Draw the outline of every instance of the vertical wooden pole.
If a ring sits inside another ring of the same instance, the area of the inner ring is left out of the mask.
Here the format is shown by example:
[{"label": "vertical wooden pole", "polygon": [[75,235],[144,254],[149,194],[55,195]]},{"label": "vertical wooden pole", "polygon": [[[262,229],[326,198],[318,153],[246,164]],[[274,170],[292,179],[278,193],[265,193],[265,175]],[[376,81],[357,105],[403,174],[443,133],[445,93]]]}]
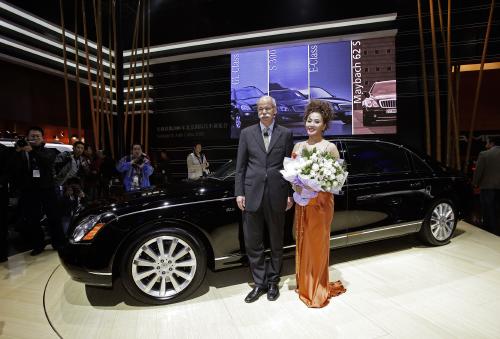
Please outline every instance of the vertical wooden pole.
[{"label": "vertical wooden pole", "polygon": [[440,99],[439,76],[437,56],[437,50],[435,34],[435,24],[433,4],[433,0],[429,0],[430,12],[431,26],[432,48],[433,59],[434,79],[435,108],[436,145],[436,158],[438,161],[442,161],[441,152],[441,120]]},{"label": "vertical wooden pole", "polygon": [[150,81],[149,77],[150,73],[150,37],[150,0],[147,1],[148,5],[147,17],[148,22],[147,29],[147,59],[146,78],[147,82],[146,83],[146,125],[145,150],[148,154],[149,144],[149,93]]},{"label": "vertical wooden pole", "polygon": [[[93,83],[91,75],[90,61],[89,56],[89,48],[87,35],[86,14],[85,5],[85,1],[82,1],[82,9],[84,37],[85,43],[84,45],[85,49],[86,60],[87,70],[87,78],[89,91],[89,95],[91,111],[91,116],[93,131],[94,144],[97,145],[98,141],[95,108],[94,104],[93,91]],[[97,93],[97,86],[96,90]],[[97,85],[97,81],[96,84]]]},{"label": "vertical wooden pole", "polygon": [[426,151],[429,156],[431,155],[430,119],[429,108],[428,92],[427,81],[427,74],[426,65],[424,44],[423,27],[422,20],[421,1],[417,0],[418,10],[419,32],[420,44],[421,67],[422,73],[423,91],[424,97],[424,114],[425,120],[426,142]]},{"label": "vertical wooden pole", "polygon": [[[67,129],[68,141],[71,142],[71,118],[70,105],[68,81],[67,66],[66,44],[65,35],[64,10],[63,12],[63,0],[59,0],[60,8],[61,25],[62,33],[63,56],[64,64],[64,81],[65,91],[66,107],[67,125]],[[78,63],[76,66],[78,72]]]},{"label": "vertical wooden pole", "polygon": [[469,133],[468,140],[464,169],[467,174],[468,168],[468,164],[470,157],[472,142],[473,133],[475,126],[476,117],[480,92],[482,81],[483,72],[486,55],[489,38],[494,9],[495,5],[495,0],[491,0],[491,5],[487,27],[484,43],[481,61],[479,73],[479,77],[476,89],[471,120]]},{"label": "vertical wooden pole", "polygon": [[146,4],[144,1],[142,8],[142,44],[141,67],[141,118],[140,135],[140,139],[141,145],[144,145],[144,106],[145,92],[144,94],[145,88],[145,47],[145,18]]},{"label": "vertical wooden pole", "polygon": [[456,85],[455,94],[455,107],[456,109],[455,114],[455,123],[457,127],[457,136],[455,142],[455,155],[456,157],[457,169],[461,170],[461,165],[460,142],[460,108],[459,103],[460,93],[459,89],[461,72],[460,65],[455,65],[455,87]]},{"label": "vertical wooden pole", "polygon": [[78,140],[81,140],[82,136],[81,128],[82,130],[81,121],[81,104],[80,87],[79,68],[79,64],[78,29],[78,0],[76,0],[74,5],[75,9],[75,36],[74,40],[75,56],[75,61],[76,69],[75,67],[76,89],[76,98],[77,102],[76,106],[77,110],[77,132]]},{"label": "vertical wooden pole", "polygon": [[128,122],[129,102],[131,85],[132,75],[133,71],[135,75],[135,67],[133,67],[136,63],[136,43],[137,39],[136,39],[138,32],[137,32],[139,24],[139,17],[140,19],[139,13],[141,2],[141,0],[139,0],[137,8],[136,17],[133,36],[132,43],[132,49],[130,62],[129,73],[129,77],[127,83],[127,92],[125,101],[124,124],[124,146],[128,146],[127,140]]},{"label": "vertical wooden pole", "polygon": [[113,44],[116,46],[116,38],[114,38],[116,34],[115,21],[115,1],[110,1],[109,6],[109,11],[110,9],[112,19],[108,20],[108,24],[109,56],[109,71],[110,75],[109,82],[109,90],[110,112],[108,112],[109,116],[110,123],[108,127],[109,129],[109,136],[110,150],[113,159],[114,157],[114,145],[113,106],[113,101],[114,97],[113,92],[114,86],[113,79],[117,80],[116,66],[114,62],[113,53],[116,53],[116,48],[112,48]]}]

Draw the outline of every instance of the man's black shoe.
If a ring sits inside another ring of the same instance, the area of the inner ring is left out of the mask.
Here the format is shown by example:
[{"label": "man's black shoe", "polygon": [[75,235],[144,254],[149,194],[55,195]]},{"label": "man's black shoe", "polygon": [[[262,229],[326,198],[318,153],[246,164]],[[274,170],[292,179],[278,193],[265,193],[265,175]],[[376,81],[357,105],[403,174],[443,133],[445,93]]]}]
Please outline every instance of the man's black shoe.
[{"label": "man's black shoe", "polygon": [[30,252],[30,256],[34,256],[38,255],[44,251],[44,248],[36,248],[34,249]]},{"label": "man's black shoe", "polygon": [[278,284],[274,283],[270,283],[269,286],[267,293],[267,298],[269,301],[273,301],[277,300],[280,294]]},{"label": "man's black shoe", "polygon": [[266,293],[267,289],[261,287],[255,286],[247,296],[246,295],[245,302],[247,303],[251,303],[259,299],[260,296]]}]

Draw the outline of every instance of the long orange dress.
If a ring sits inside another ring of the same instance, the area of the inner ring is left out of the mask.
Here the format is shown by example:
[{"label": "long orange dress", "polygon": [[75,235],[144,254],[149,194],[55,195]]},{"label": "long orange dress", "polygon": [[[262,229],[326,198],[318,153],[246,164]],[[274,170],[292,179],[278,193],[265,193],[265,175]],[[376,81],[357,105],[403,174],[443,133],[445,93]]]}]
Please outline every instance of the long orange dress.
[{"label": "long orange dress", "polygon": [[330,298],[343,293],[346,291],[341,282],[337,281],[330,284],[329,280],[330,227],[333,219],[333,196],[331,193],[319,192],[317,197],[310,200],[307,206],[296,205],[295,210],[296,250],[296,273],[297,289],[300,298],[308,307],[319,308],[326,306],[329,302]]}]

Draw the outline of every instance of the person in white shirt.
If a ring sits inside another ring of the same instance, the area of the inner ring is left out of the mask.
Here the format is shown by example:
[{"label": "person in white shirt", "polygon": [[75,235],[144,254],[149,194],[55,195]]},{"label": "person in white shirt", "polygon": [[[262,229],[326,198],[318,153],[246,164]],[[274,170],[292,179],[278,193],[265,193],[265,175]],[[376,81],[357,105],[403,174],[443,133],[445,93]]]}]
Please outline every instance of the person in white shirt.
[{"label": "person in white shirt", "polygon": [[195,180],[207,175],[211,172],[208,170],[209,164],[205,155],[201,152],[202,148],[201,144],[198,143],[194,145],[193,152],[187,156],[187,160],[188,179]]}]

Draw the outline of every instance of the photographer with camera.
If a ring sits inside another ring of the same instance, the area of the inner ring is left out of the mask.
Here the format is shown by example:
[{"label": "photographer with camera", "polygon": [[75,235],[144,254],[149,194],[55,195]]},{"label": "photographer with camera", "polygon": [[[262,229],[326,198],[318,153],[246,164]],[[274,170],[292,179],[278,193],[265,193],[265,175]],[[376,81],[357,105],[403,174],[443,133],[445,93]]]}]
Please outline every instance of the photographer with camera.
[{"label": "photographer with camera", "polygon": [[209,164],[206,157],[202,152],[202,147],[201,143],[196,143],[193,148],[193,152],[188,155],[186,160],[187,164],[188,175],[188,179],[195,180],[199,179],[206,176],[210,173],[209,168]]},{"label": "photographer with camera", "polygon": [[14,186],[19,193],[19,209],[24,214],[26,221],[26,235],[29,240],[30,238],[33,249],[30,254],[33,256],[41,253],[45,249],[44,233],[40,223],[41,218],[44,213],[47,217],[52,246],[56,250],[62,246],[64,241],[64,236],[62,230],[60,216],[58,212],[56,189],[54,178],[54,163],[56,156],[56,150],[45,148],[43,128],[37,127],[31,127],[27,133],[27,140],[21,139],[16,142],[16,153],[13,157],[11,168]]},{"label": "photographer with camera", "polygon": [[73,152],[63,152],[57,155],[54,165],[56,172],[55,181],[61,192],[64,192],[64,187],[68,179],[76,177],[81,180],[90,172],[90,160],[83,155],[84,151],[84,143],[80,141],[76,141],[73,145]]},{"label": "photographer with camera", "polygon": [[150,187],[150,183],[149,178],[154,170],[146,154],[142,152],[142,147],[139,143],[132,144],[132,154],[124,157],[120,160],[117,166],[118,172],[122,173],[124,187],[127,192],[146,188]]}]

